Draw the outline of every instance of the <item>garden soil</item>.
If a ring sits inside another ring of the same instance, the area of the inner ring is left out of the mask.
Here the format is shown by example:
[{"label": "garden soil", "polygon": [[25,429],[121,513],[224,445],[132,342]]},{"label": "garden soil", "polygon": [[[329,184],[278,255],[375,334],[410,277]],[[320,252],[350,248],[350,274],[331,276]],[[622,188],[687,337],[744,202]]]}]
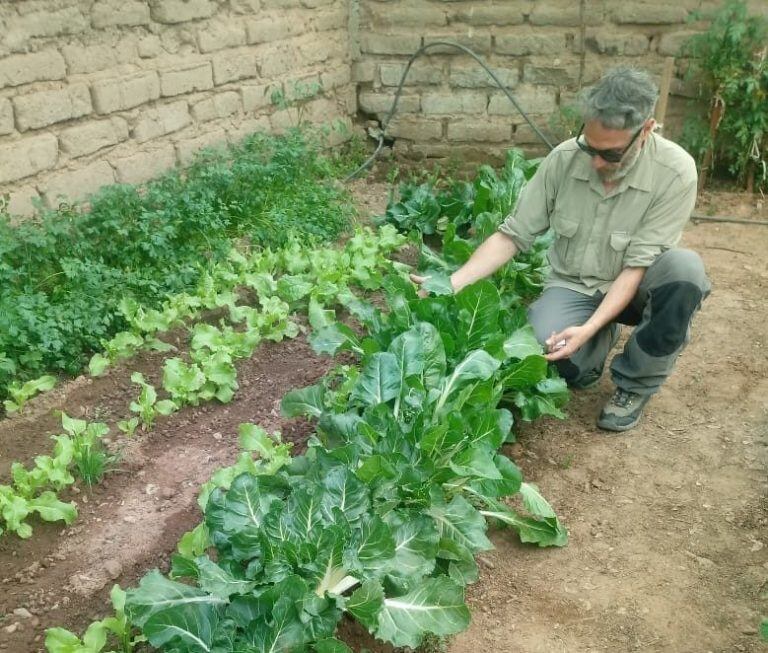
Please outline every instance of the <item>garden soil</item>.
[{"label": "garden soil", "polygon": [[[607,375],[596,388],[573,395],[566,421],[547,420],[517,425],[518,443],[505,450],[550,500],[570,532],[570,543],[563,549],[539,549],[519,544],[509,530],[492,531],[495,549],[480,556],[481,579],[467,590],[473,619],[469,629],[446,644],[448,653],[615,653],[635,651],[674,653],[721,653],[766,651],[756,636],[761,613],[768,614],[768,601],[761,601],[768,574],[768,226],[711,224],[689,225],[683,243],[702,254],[715,287],[694,324],[692,338],[671,379],[649,404],[642,425],[625,435],[609,435],[596,429],[593,422],[612,389]],[[150,567],[165,569],[179,537],[199,521],[196,492],[213,470],[235,460],[238,423],[253,422],[282,433],[300,452],[312,426],[301,420],[282,420],[278,401],[287,390],[313,383],[331,364],[314,356],[302,338],[293,341],[261,346],[253,358],[239,364],[240,388],[232,404],[189,408],[159,422],[153,431],[114,443],[122,448],[122,458],[102,485],[73,493],[81,514],[71,527],[37,523],[31,541],[0,537],[0,652],[27,653],[43,650],[44,628],[58,625],[79,631],[108,612],[108,591],[114,582],[132,586]],[[112,423],[127,416],[127,407],[138,390],[128,379],[137,368],[156,383],[161,364],[159,355],[142,355],[96,379],[79,378],[32,402],[24,415],[0,421],[0,478],[6,478],[10,460],[28,461],[52,447],[49,435],[58,431],[57,411]],[[703,212],[764,218],[739,195],[703,197]],[[363,215],[381,213],[386,199],[385,185],[356,182],[355,191]],[[362,639],[346,626],[347,639],[357,644]]]}]

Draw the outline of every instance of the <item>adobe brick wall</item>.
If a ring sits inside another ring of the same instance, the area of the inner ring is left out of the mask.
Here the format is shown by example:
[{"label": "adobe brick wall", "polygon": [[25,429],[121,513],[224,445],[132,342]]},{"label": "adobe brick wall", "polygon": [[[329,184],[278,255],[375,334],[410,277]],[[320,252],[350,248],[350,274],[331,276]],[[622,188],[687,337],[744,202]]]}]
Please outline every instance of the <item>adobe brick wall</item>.
[{"label": "adobe brick wall", "polygon": [[[299,120],[325,123],[341,119],[350,125],[357,106],[351,78],[349,0],[18,0],[0,3],[0,123],[0,195],[9,194],[11,214],[31,214],[33,197],[55,206],[61,198],[80,199],[107,183],[140,183],[177,164],[187,164],[199,148],[238,140],[254,131],[279,132]],[[278,90],[292,106],[277,107],[271,97]]]},{"label": "adobe brick wall", "polygon": [[[656,0],[487,0],[479,3],[462,0],[359,0],[359,51],[353,66],[353,80],[358,83],[358,102],[361,113],[380,122],[388,113],[408,57],[423,44],[445,39],[466,45],[487,61],[541,130],[557,141],[550,124],[561,108],[573,105],[577,90],[594,82],[606,68],[623,62],[647,69],[659,80],[666,56],[676,55],[684,39],[707,25],[688,21],[693,10],[720,5],[717,0],[679,0],[673,3]],[[534,155],[547,149],[489,77],[467,54],[450,51],[417,59],[406,82],[395,121],[387,131],[395,140],[395,153],[416,158],[497,160],[513,144]],[[683,80],[687,61],[678,58],[664,133],[676,136],[696,90]],[[768,1],[754,0],[752,9],[768,13]]]}]

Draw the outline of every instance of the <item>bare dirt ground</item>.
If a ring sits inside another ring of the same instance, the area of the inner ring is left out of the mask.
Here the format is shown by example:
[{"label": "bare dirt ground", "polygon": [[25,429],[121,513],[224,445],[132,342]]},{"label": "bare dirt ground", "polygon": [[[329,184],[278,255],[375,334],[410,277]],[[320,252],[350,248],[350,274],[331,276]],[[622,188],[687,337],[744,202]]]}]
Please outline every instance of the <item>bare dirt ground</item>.
[{"label": "bare dirt ground", "polygon": [[[492,533],[496,549],[481,557],[482,579],[468,591],[474,619],[470,629],[448,644],[449,653],[492,651],[524,653],[655,651],[673,653],[764,651],[756,636],[760,613],[768,614],[768,604],[758,599],[768,577],[768,290],[768,227],[703,224],[687,229],[684,243],[703,255],[715,288],[695,323],[692,340],[671,380],[650,404],[644,424],[628,435],[609,436],[594,428],[594,420],[611,389],[607,378],[595,389],[573,396],[567,422],[554,420],[519,426],[519,443],[508,450],[552,502],[572,534],[565,549],[541,550],[521,546],[507,530]],[[18,653],[41,651],[44,628],[59,625],[78,630],[108,612],[107,595],[113,582],[131,586],[149,567],[164,567],[180,535],[197,523],[196,491],[215,468],[231,463],[237,452],[236,433],[239,422],[252,421],[301,445],[311,429],[308,424],[279,418],[279,400],[287,390],[314,382],[330,363],[316,358],[302,340],[263,346],[238,368],[241,388],[232,404],[185,409],[129,443],[118,470],[92,491],[74,493],[81,514],[71,527],[36,524],[32,541],[0,537],[0,651]],[[50,451],[49,435],[57,431],[57,409],[111,423],[126,416],[128,403],[137,392],[127,379],[136,368],[156,382],[161,360],[150,355],[132,360],[97,380],[77,379],[31,404],[27,415],[0,422],[0,480],[7,477],[8,463]],[[356,182],[355,190],[363,216],[383,210],[387,189],[383,184]],[[703,199],[724,215],[768,218],[738,195]]]}]

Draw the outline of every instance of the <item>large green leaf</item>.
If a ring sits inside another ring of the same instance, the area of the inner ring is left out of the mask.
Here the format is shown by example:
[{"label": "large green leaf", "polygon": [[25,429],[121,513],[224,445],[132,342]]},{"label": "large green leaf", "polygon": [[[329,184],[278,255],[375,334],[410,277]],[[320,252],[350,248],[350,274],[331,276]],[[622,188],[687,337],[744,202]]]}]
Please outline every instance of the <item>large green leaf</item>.
[{"label": "large green leaf", "polygon": [[384,604],[384,593],[381,585],[379,581],[373,579],[369,579],[353,592],[347,601],[345,607],[347,611],[370,630],[374,632],[378,625],[378,616]]},{"label": "large green leaf", "polygon": [[370,356],[357,381],[349,398],[355,399],[366,405],[371,406],[387,402],[397,397],[400,391],[400,370],[397,357],[389,352],[377,352]]},{"label": "large green leaf", "polygon": [[53,491],[45,491],[37,497],[29,501],[28,506],[29,511],[36,511],[44,521],[64,521],[66,525],[72,523],[77,516],[77,510],[74,504],[61,502]]},{"label": "large green leaf", "polygon": [[396,544],[389,526],[376,515],[366,515],[361,519],[360,528],[356,531],[351,552],[354,558],[354,571],[365,575],[362,577],[377,575],[387,568],[395,554]]},{"label": "large green leaf", "polygon": [[505,388],[510,388],[518,390],[523,390],[534,386],[541,381],[546,378],[548,361],[541,355],[530,355],[506,369],[502,380]]},{"label": "large green leaf", "polygon": [[370,507],[370,501],[367,487],[356,477],[352,471],[345,467],[340,466],[332,469],[325,474],[322,483],[325,490],[322,500],[321,508],[326,518],[331,522],[335,521],[334,510],[338,509],[349,522],[355,521],[368,511]]},{"label": "large green leaf", "polygon": [[193,653],[211,653],[215,632],[227,601],[198,589],[165,579],[158,570],[154,570],[141,579],[139,587],[127,591],[126,600],[126,611],[131,622],[140,627],[152,645],[158,648],[170,643],[175,646],[175,650]]},{"label": "large green leaf", "polygon": [[389,566],[388,573],[394,576],[412,579],[418,579],[431,573],[434,569],[440,536],[433,520],[423,515],[402,515],[393,511],[386,516],[386,521],[390,527],[395,543],[395,555]]},{"label": "large green leaf", "polygon": [[339,351],[348,350],[354,351],[358,353],[362,353],[362,349],[358,338],[354,332],[347,326],[341,323],[337,322],[312,332],[308,339],[313,351],[319,354],[336,355]]},{"label": "large green leaf", "polygon": [[486,523],[479,511],[460,495],[455,496],[450,503],[446,503],[439,489],[433,488],[431,495],[432,503],[426,512],[434,519],[440,536],[453,539],[473,552],[477,552],[493,548],[485,533],[486,529]]},{"label": "large green leaf", "polygon": [[542,354],[543,349],[536,338],[533,329],[530,325],[526,326],[515,331],[504,343],[504,352],[509,358],[524,359],[530,356]]},{"label": "large green leaf", "polygon": [[418,322],[414,327],[419,333],[421,337],[424,361],[423,380],[424,386],[428,389],[436,387],[445,374],[446,368],[446,357],[445,348],[440,333],[435,326],[427,322]]},{"label": "large green leaf", "polygon": [[487,337],[498,332],[499,326],[500,301],[498,291],[492,282],[483,280],[464,288],[456,296],[456,305],[459,310],[459,317],[464,335],[463,344],[466,350],[481,349]]},{"label": "large green leaf", "polygon": [[295,417],[299,416],[318,417],[324,412],[324,405],[325,389],[321,384],[317,384],[300,389],[293,390],[285,394],[281,402],[281,414],[286,417]]},{"label": "large green leaf", "polygon": [[410,592],[402,596],[384,599],[384,604],[378,616],[378,625],[375,635],[398,646],[409,646],[413,648],[419,646],[425,634],[450,635],[464,630],[469,624],[470,614],[465,602],[462,588],[451,579],[445,577],[427,578]]},{"label": "large green leaf", "polygon": [[500,362],[482,350],[476,350],[469,353],[454,369],[451,375],[445,378],[441,386],[440,393],[435,409],[436,413],[440,412],[451,395],[471,381],[489,379],[500,366]]},{"label": "large green leaf", "polygon": [[197,578],[201,589],[217,597],[228,600],[232,595],[245,594],[249,592],[255,587],[255,583],[242,578],[236,577],[206,556],[202,556],[194,560],[197,566],[198,572]]},{"label": "large green leaf", "polygon": [[569,538],[566,530],[559,522],[556,517],[552,518],[536,519],[521,515],[500,502],[495,502],[490,509],[481,511],[482,515],[489,519],[495,519],[515,529],[523,543],[534,543],[541,547],[554,546],[565,546]]}]

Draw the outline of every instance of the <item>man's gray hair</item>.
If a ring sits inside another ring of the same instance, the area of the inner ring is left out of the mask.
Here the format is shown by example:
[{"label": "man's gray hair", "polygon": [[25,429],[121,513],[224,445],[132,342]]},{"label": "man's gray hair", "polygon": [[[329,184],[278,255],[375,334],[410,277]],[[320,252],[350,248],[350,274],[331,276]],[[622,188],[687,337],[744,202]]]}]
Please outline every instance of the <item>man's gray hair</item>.
[{"label": "man's gray hair", "polygon": [[611,69],[593,86],[584,90],[580,96],[583,121],[598,120],[605,128],[623,130],[636,130],[651,116],[658,94],[658,90],[648,73],[626,66],[620,66]]}]

